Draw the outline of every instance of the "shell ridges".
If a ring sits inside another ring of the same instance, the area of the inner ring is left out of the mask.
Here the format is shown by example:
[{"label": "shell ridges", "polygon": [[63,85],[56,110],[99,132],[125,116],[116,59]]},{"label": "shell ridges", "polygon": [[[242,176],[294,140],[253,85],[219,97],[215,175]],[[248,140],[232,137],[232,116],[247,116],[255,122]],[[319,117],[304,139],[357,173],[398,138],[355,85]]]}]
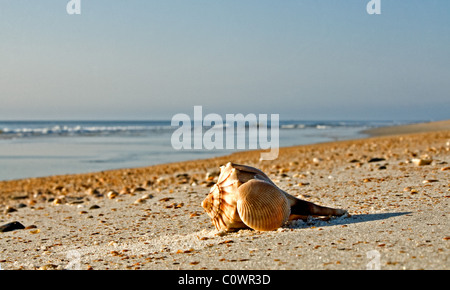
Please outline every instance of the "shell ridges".
[{"label": "shell ridges", "polygon": [[269,231],[277,229],[281,226],[288,220],[290,213],[290,206],[286,197],[276,188],[272,184],[265,181],[253,179],[247,182],[238,189],[239,193],[238,195],[237,208],[241,220],[248,226],[253,229],[263,231]]}]

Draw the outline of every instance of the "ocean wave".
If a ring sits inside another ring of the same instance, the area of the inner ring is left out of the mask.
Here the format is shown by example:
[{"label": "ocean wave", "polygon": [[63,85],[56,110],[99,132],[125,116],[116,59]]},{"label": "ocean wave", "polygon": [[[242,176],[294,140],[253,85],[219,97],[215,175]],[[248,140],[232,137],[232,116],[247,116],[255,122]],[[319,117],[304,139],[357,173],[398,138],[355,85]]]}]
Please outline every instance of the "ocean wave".
[{"label": "ocean wave", "polygon": [[357,124],[341,122],[326,122],[328,123],[320,122],[315,122],[311,121],[309,122],[304,122],[300,123],[294,122],[284,122],[280,124],[280,129],[290,130],[293,129],[316,129],[320,130],[339,127],[358,127],[361,125]]},{"label": "ocean wave", "polygon": [[[4,121],[0,121],[0,139],[17,138],[52,136],[105,136],[120,135],[124,136],[131,135],[142,135],[172,133],[178,126],[171,126],[171,121],[165,121]],[[279,126],[280,130],[316,130],[320,131],[338,128],[368,128],[380,126],[390,122],[352,121],[280,121]],[[215,124],[212,126],[204,126],[203,130],[226,130],[230,125],[225,122],[222,124]],[[245,129],[256,128],[262,126],[270,128],[270,124],[250,123],[245,123]],[[195,124],[191,123],[191,129],[194,129]]]},{"label": "ocean wave", "polygon": [[306,128],[306,125],[304,124],[281,124],[280,127],[282,129],[301,129]]},{"label": "ocean wave", "polygon": [[115,125],[107,126],[109,125],[97,126],[75,125],[54,125],[50,126],[30,126],[0,127],[0,138],[23,137],[52,136],[84,136],[101,135],[128,134],[159,132],[167,132],[174,129],[172,126],[167,126],[163,125],[157,126],[127,125]]}]

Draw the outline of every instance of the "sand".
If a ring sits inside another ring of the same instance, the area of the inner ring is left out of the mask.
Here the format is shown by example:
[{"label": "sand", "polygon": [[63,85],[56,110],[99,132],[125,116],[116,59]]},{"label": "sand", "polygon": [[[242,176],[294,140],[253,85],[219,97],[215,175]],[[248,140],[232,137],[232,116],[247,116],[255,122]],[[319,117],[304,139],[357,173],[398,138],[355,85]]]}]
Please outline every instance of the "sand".
[{"label": "sand", "polygon": [[[260,151],[241,152],[224,157],[139,168],[84,174],[0,182],[0,226],[17,220],[27,228],[0,233],[0,269],[343,269],[450,269],[450,224],[449,220],[450,174],[450,129],[427,124],[427,133],[413,133],[400,130],[397,135],[389,128],[389,136],[320,144],[282,148],[278,159],[271,161],[259,161]],[[207,174],[215,178],[218,168],[229,161],[255,166],[267,173],[280,188],[303,199],[322,205],[347,209],[350,215],[325,221],[310,217],[309,222],[293,221],[273,232],[245,230],[224,234],[218,233],[200,205],[214,182]],[[419,166],[413,163],[415,159],[431,160],[431,164]]]},{"label": "sand", "polygon": [[383,127],[372,129],[367,130],[362,132],[371,136],[384,136],[395,135],[416,133],[427,132],[450,130],[450,120],[445,120],[443,121],[431,122],[397,126]]}]

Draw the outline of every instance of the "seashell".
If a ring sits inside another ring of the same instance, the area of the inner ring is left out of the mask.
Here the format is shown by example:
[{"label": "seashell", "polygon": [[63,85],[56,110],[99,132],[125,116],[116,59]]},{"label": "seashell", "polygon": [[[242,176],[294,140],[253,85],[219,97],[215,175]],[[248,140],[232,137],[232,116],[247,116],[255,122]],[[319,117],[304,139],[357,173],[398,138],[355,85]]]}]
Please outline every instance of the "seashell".
[{"label": "seashell", "polygon": [[269,182],[253,179],[240,186],[238,193],[237,210],[242,221],[249,227],[256,230],[274,230],[278,228],[287,221],[290,215],[290,207],[288,199],[284,194],[280,194],[280,191]]},{"label": "seashell", "polygon": [[278,188],[275,184],[265,173],[260,170],[249,166],[230,163],[220,167],[220,173],[217,183],[213,185],[208,196],[202,201],[202,206],[210,217],[217,230],[222,231],[231,231],[244,228],[249,228],[261,231],[268,231],[275,230],[280,227],[289,220],[304,218],[311,215],[320,216],[340,216],[348,212],[344,210],[320,206],[310,202],[304,201],[293,196]]}]

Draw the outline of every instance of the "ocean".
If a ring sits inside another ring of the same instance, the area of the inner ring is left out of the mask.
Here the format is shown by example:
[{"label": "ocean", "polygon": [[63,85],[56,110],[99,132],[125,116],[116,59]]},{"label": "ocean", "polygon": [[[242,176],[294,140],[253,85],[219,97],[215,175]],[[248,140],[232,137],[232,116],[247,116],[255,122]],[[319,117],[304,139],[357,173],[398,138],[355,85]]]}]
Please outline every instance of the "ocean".
[{"label": "ocean", "polygon": [[[174,149],[171,142],[172,133],[179,127],[173,127],[170,120],[164,121],[0,121],[0,180],[8,180],[55,175],[94,172],[113,169],[141,167],[158,164],[205,158],[230,154],[238,150],[200,149],[196,150]],[[287,121],[280,121],[279,128],[279,143],[280,147],[309,144],[366,137],[361,131],[376,127],[406,124],[417,122],[378,121]],[[249,134],[245,134],[249,145]]]}]

